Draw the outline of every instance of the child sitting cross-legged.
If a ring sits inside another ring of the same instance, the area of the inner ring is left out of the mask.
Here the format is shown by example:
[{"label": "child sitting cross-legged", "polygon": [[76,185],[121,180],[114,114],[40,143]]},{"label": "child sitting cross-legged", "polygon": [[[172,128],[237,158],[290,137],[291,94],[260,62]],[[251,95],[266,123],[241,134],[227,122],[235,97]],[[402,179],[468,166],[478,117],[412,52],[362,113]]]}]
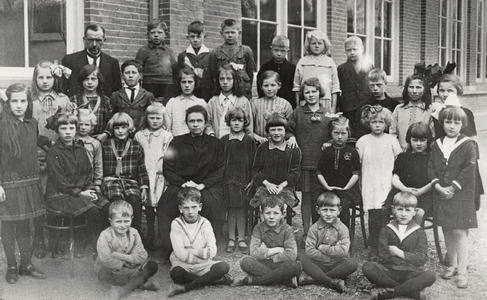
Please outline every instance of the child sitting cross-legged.
[{"label": "child sitting cross-legged", "polygon": [[[358,263],[353,259],[349,257],[350,240],[348,228],[342,223],[338,217],[341,211],[340,198],[331,192],[325,192],[320,195],[317,200],[316,209],[320,217],[318,221],[312,225],[308,232],[305,249],[305,254],[299,254],[299,260],[303,266],[304,273],[299,277],[299,285],[304,285],[316,282],[336,290],[339,292],[345,292],[344,280],[358,268]],[[305,273],[309,275],[312,278],[307,277]]]},{"label": "child sitting cross-legged", "polygon": [[426,235],[424,231],[413,219],[417,212],[417,199],[413,194],[406,192],[400,192],[394,196],[392,210],[395,219],[381,230],[379,238],[378,252],[379,258],[379,262],[366,262],[362,268],[364,274],[370,282],[379,287],[384,287],[387,289],[378,293],[373,290],[370,299],[389,299],[399,297],[411,297],[415,299],[426,299],[425,288],[431,286],[436,280],[435,272],[422,270],[421,267],[428,261],[428,245]]},{"label": "child sitting cross-legged", "polygon": [[95,270],[100,281],[111,286],[111,299],[119,299],[130,292],[137,288],[149,290],[158,290],[159,286],[156,282],[147,280],[157,273],[158,267],[156,263],[152,261],[146,262],[148,255],[142,243],[141,238],[137,230],[131,227],[133,212],[132,206],[127,202],[123,200],[117,200],[110,205],[109,210],[109,215],[110,227],[102,231],[98,239],[97,246],[98,257],[95,263]]},{"label": "child sitting cross-legged", "polygon": [[170,275],[174,282],[169,289],[168,295],[169,297],[196,289],[203,286],[216,284],[229,285],[234,281],[228,274],[230,268],[229,264],[225,262],[212,260],[215,256],[217,252],[216,239],[210,222],[205,218],[199,215],[202,208],[201,197],[200,191],[195,188],[187,187],[180,190],[178,194],[179,210],[181,215],[173,220],[171,226],[170,238],[173,247],[173,251],[170,257],[171,267]]},{"label": "child sitting cross-legged", "polygon": [[284,217],[284,207],[285,205],[278,195],[272,194],[263,199],[260,204],[263,221],[254,227],[250,243],[250,256],[244,257],[240,262],[241,269],[249,275],[236,281],[236,285],[269,285],[283,283],[295,288],[297,287],[297,278],[301,274],[302,268],[300,262],[296,261],[297,253],[297,245],[292,227],[285,222]]}]

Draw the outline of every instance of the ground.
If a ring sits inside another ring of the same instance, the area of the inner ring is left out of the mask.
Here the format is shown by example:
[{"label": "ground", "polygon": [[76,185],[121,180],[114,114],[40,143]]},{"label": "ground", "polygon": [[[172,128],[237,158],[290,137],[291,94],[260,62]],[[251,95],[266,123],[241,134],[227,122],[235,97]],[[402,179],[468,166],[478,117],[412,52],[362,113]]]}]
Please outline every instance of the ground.
[{"label": "ground", "polygon": [[[23,299],[38,299],[42,300],[55,299],[109,299],[109,288],[99,282],[93,272],[93,261],[89,258],[75,259],[75,278],[69,278],[69,264],[66,260],[47,258],[40,260],[34,259],[34,264],[48,275],[48,279],[42,280],[20,277],[16,284],[7,284],[4,279],[6,265],[3,255],[3,250],[0,250],[0,300]],[[360,268],[365,260],[367,252],[364,248],[359,222],[357,222],[354,255],[360,262],[360,267],[345,283],[349,291],[345,294],[339,294],[326,288],[314,285],[293,289],[285,286],[265,287],[240,287],[214,286],[194,291],[174,297],[174,299],[257,299],[261,300],[270,299],[341,299],[345,300],[354,299],[368,299],[372,286],[363,275]],[[427,290],[428,299],[446,300],[451,299],[465,299],[478,300],[487,298],[487,286],[485,282],[487,271],[487,235],[483,234],[487,227],[487,210],[484,196],[482,206],[477,215],[479,228],[470,230],[469,237],[469,287],[465,289],[457,289],[454,280],[444,280],[439,277],[442,269],[438,262],[432,230],[427,230],[429,245],[429,261],[426,268],[435,270],[438,278],[435,284]],[[143,291],[137,290],[124,299],[166,299],[167,289],[172,282],[169,276],[169,264],[165,262],[159,264],[159,271],[155,277],[162,287],[159,292]],[[226,241],[218,245],[219,249],[217,259],[228,262],[231,267],[230,273],[232,276],[243,275],[238,263],[243,256],[237,251],[230,255],[224,252]],[[487,155],[487,130],[479,133],[479,144],[482,158],[480,170],[485,183],[487,181],[486,159]],[[302,233],[298,215],[294,219],[297,240],[300,241]],[[157,260],[160,253],[152,252],[151,258]],[[440,230],[441,241],[443,241],[442,235]]]}]

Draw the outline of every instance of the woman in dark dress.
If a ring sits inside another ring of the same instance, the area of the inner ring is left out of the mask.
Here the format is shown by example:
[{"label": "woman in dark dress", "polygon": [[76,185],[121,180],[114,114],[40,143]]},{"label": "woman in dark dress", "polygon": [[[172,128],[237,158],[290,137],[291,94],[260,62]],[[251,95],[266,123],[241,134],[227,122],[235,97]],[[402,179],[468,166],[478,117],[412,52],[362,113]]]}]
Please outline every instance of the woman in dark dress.
[{"label": "woman in dark dress", "polygon": [[173,138],[166,152],[163,165],[163,174],[169,185],[161,197],[158,212],[159,228],[164,249],[163,256],[169,255],[171,248],[169,235],[172,220],[179,215],[177,195],[180,190],[185,187],[194,187],[201,191],[203,207],[201,214],[211,222],[216,238],[219,238],[225,217],[226,209],[223,199],[222,178],[224,170],[224,152],[223,145],[219,139],[203,133],[208,121],[208,115],[206,109],[199,105],[188,108],[186,115],[186,124],[191,132]]}]

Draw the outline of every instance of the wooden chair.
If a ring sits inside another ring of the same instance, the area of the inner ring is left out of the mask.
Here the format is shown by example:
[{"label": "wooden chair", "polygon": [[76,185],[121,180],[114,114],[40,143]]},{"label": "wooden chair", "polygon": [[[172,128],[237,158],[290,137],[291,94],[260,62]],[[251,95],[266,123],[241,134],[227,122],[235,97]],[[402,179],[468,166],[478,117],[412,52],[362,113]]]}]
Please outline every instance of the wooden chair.
[{"label": "wooden chair", "polygon": [[365,220],[363,206],[362,201],[356,201],[359,203],[352,206],[349,208],[352,210],[350,220],[350,256],[353,256],[353,249],[355,234],[355,230],[356,218],[359,218],[360,220],[365,250],[366,249],[368,248],[367,243],[366,231],[365,226]]}]

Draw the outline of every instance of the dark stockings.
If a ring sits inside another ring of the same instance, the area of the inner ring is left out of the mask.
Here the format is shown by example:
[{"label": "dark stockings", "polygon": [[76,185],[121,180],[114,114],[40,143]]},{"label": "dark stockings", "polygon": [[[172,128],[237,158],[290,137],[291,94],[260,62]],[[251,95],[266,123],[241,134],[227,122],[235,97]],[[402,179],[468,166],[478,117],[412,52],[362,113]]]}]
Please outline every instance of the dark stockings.
[{"label": "dark stockings", "polygon": [[17,266],[15,255],[15,247],[16,241],[20,252],[21,260],[20,267],[26,267],[31,265],[31,243],[30,220],[23,220],[21,221],[3,221],[1,231],[2,242],[5,254],[7,259],[7,263],[9,268]]}]

